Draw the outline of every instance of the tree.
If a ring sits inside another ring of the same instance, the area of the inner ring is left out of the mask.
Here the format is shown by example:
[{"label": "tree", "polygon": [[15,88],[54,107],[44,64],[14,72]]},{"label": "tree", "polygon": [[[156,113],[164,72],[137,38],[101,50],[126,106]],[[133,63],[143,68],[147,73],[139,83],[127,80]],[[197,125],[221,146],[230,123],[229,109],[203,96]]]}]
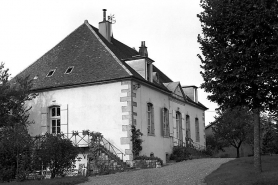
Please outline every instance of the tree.
[{"label": "tree", "polygon": [[232,146],[236,148],[237,152],[237,158],[239,158],[240,157],[239,152],[240,147],[243,142],[246,141],[247,138],[253,125],[252,124],[252,115],[249,111],[244,108],[242,108],[236,107],[238,108],[223,110],[225,111],[218,111],[218,115],[215,121],[211,124],[213,124],[212,131],[213,129],[214,137],[218,140],[228,143]]},{"label": "tree", "polygon": [[140,129],[136,129],[136,126],[134,125],[131,126],[131,130],[132,136],[131,134],[132,148],[132,152],[134,157],[139,156],[140,151],[142,150],[142,146],[141,145],[143,141],[143,140],[139,138],[143,135],[140,131]]},{"label": "tree", "polygon": [[26,127],[20,125],[14,128],[10,127],[4,127],[0,129],[0,181],[8,181],[16,177],[18,181],[19,180],[24,180],[26,176],[28,171],[30,171],[31,166],[30,165],[31,159],[32,141],[31,137],[28,133]]},{"label": "tree", "polygon": [[37,149],[35,154],[35,158],[40,159],[44,166],[49,167],[49,168],[51,172],[51,178],[53,178],[57,175],[62,175],[64,171],[68,170],[74,167],[75,159],[77,157],[78,153],[78,148],[72,144],[72,142],[68,139],[63,139],[62,135],[59,134],[57,135],[46,133],[45,137],[40,144],[40,146],[38,150]]},{"label": "tree", "polygon": [[267,117],[262,125],[263,129],[262,140],[262,152],[266,154],[267,153],[271,154],[276,153],[278,153],[278,135],[277,124],[275,124],[271,118],[272,117]]},{"label": "tree", "polygon": [[232,108],[238,106],[243,106],[247,107],[253,112],[254,120],[254,165],[258,172],[261,172],[260,141],[260,112],[268,111],[271,112],[277,111],[278,91],[278,67],[277,63],[278,55],[278,2],[275,0],[211,0],[202,0],[200,5],[204,10],[198,16],[202,26],[202,35],[198,35],[198,42],[200,43],[203,56],[199,55],[202,64],[201,66],[203,70],[201,74],[205,82],[200,86],[207,92],[212,93],[208,97],[209,100],[216,102],[223,108]]},{"label": "tree", "polygon": [[219,150],[220,152],[220,150],[224,152],[224,150],[225,152],[224,147],[230,146],[226,143],[228,142],[222,141],[218,139],[213,135],[209,135],[207,136],[206,137],[206,149],[210,154],[211,155],[215,154],[213,153],[218,153]]},{"label": "tree", "polygon": [[4,68],[4,63],[1,63],[0,66],[0,181],[9,180],[16,177],[21,179],[20,180],[24,179],[26,171],[31,167],[29,166],[30,162],[31,138],[28,133],[27,126],[33,123],[28,120],[29,115],[28,112],[31,107],[26,106],[25,102],[34,98],[37,95],[31,92],[32,85],[32,81],[27,77],[15,78],[9,81],[10,75],[8,72],[10,70]]}]

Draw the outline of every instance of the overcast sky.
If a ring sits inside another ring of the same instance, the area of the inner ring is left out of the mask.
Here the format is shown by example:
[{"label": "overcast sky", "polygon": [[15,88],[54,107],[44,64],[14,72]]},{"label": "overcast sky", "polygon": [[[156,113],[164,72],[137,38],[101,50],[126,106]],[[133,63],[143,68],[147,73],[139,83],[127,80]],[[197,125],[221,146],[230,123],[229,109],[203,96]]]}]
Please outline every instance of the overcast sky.
[{"label": "overcast sky", "polygon": [[[102,19],[102,9],[107,9],[107,15],[114,14],[116,22],[113,26],[113,34],[116,39],[131,47],[139,48],[141,41],[145,41],[148,48],[149,57],[155,61],[154,65],[156,66],[174,81],[180,81],[181,85],[195,85],[199,87],[203,80],[200,74],[200,61],[196,55],[201,53],[200,46],[197,42],[197,35],[201,33],[201,28],[200,23],[196,15],[202,11],[199,5],[199,0],[91,0],[0,0],[0,62],[5,62],[5,67],[10,69],[11,76],[14,76],[34,62],[48,51],[87,20],[92,25],[98,28],[98,24]],[[202,89],[199,89],[199,101],[210,109],[206,112],[206,126],[213,120],[217,104],[213,103],[206,99],[207,95]]]}]

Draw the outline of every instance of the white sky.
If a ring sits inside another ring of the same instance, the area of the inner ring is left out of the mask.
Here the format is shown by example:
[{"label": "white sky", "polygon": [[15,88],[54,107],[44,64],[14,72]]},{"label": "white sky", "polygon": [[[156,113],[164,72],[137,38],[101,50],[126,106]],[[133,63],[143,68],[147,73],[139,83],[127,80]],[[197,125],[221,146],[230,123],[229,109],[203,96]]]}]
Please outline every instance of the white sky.
[{"label": "white sky", "polygon": [[[0,0],[0,62],[5,62],[5,67],[10,69],[10,73],[14,76],[34,62],[82,24],[84,20],[88,20],[90,24],[98,28],[98,24],[102,19],[102,9],[107,9],[107,15],[114,14],[116,19],[116,24],[113,25],[113,34],[116,39],[131,47],[139,48],[141,41],[145,41],[148,48],[149,57],[155,61],[155,65],[169,77],[174,81],[180,81],[182,85],[195,85],[199,87],[203,80],[200,74],[200,61],[196,55],[201,53],[200,46],[197,42],[197,35],[201,33],[201,28],[200,23],[196,15],[202,11],[199,5],[199,0],[23,0]],[[210,122],[214,120],[216,104],[206,99],[207,95],[202,89],[199,89],[199,101],[210,109],[206,112],[206,126]]]}]

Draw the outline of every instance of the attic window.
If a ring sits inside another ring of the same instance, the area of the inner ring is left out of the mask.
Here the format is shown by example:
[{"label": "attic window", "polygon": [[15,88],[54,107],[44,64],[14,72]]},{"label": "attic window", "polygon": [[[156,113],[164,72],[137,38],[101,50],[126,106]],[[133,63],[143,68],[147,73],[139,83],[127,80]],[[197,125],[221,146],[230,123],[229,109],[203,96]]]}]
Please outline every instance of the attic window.
[{"label": "attic window", "polygon": [[75,66],[70,66],[70,68],[69,66],[65,72],[65,74],[70,74],[72,71],[74,67]]},{"label": "attic window", "polygon": [[49,71],[46,77],[51,77],[54,73],[56,69],[53,69]]}]

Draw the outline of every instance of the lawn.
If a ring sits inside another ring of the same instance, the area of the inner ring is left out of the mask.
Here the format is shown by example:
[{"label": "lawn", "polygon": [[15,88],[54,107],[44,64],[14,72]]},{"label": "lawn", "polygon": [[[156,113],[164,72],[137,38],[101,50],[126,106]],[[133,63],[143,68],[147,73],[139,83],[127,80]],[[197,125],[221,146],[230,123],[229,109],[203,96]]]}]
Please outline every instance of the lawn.
[{"label": "lawn", "polygon": [[259,174],[254,170],[253,163],[253,157],[245,157],[233,160],[220,166],[217,170],[212,173],[205,178],[205,182],[209,185],[278,185],[278,155],[274,156],[262,156],[262,168],[263,172]]},{"label": "lawn", "polygon": [[21,182],[17,182],[15,181],[7,183],[0,183],[0,185],[74,185],[88,181],[88,178],[83,176],[77,176],[75,177],[67,177],[51,179],[39,180],[28,180]]}]

